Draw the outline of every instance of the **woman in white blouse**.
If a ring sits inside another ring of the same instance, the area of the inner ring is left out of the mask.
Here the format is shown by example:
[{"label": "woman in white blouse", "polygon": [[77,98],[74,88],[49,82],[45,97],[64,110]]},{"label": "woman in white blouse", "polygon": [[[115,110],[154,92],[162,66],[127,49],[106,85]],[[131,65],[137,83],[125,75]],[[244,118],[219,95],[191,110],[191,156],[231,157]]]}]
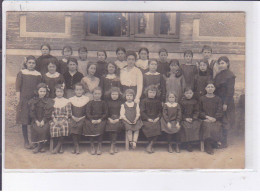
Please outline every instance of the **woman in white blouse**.
[{"label": "woman in white blouse", "polygon": [[136,53],[133,51],[127,51],[126,56],[127,62],[127,66],[120,71],[120,81],[122,86],[122,90],[123,94],[127,89],[132,89],[135,91],[136,95],[135,99],[133,100],[137,103],[141,102],[140,101],[140,98],[142,94],[143,86],[143,75],[140,69],[136,67],[135,68],[135,64],[137,57]]}]

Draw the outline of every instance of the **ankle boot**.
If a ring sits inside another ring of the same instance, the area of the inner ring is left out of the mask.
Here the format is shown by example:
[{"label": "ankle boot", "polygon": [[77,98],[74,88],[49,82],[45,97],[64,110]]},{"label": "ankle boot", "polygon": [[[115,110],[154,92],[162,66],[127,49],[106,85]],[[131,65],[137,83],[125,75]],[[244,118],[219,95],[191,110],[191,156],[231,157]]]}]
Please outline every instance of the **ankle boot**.
[{"label": "ankle boot", "polygon": [[173,153],[172,144],[170,142],[168,145],[168,151],[169,153]]},{"label": "ankle boot", "polygon": [[147,146],[146,150],[148,153],[152,153],[152,142],[149,142],[148,146]]},{"label": "ankle boot", "polygon": [[96,149],[95,151],[94,143],[91,143],[91,154],[94,155],[96,154]]},{"label": "ankle boot", "polygon": [[111,143],[110,154],[113,155],[114,153],[114,143]]},{"label": "ankle boot", "polygon": [[176,145],[176,152],[179,153],[180,153],[180,149],[179,144],[178,142]]}]

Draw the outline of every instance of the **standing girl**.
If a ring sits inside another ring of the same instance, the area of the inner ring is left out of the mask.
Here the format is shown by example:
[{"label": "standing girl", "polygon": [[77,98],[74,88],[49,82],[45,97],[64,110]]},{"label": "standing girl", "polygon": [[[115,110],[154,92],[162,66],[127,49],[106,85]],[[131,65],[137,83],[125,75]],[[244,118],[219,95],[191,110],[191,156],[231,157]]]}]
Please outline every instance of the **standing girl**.
[{"label": "standing girl", "polygon": [[135,93],[133,89],[128,89],[125,91],[125,95],[126,101],[125,103],[121,105],[120,114],[120,119],[122,119],[127,135],[129,141],[132,148],[135,149],[136,147],[137,142],[139,134],[139,130],[140,130],[143,124],[140,118],[140,109],[138,103],[135,103],[134,101]]},{"label": "standing girl", "polygon": [[74,154],[80,154],[79,144],[80,136],[82,135],[84,122],[85,121],[86,111],[86,106],[89,101],[89,99],[87,96],[83,95],[84,93],[83,85],[80,83],[74,84],[75,96],[70,98],[72,113],[72,117],[70,125],[70,132],[72,136],[74,147],[73,151],[71,152]]},{"label": "standing girl", "polygon": [[222,146],[223,148],[227,147],[227,139],[228,131],[233,128],[233,124],[235,123],[235,112],[234,110],[235,108],[233,95],[234,96],[235,75],[229,70],[230,64],[229,60],[226,56],[222,56],[217,60],[218,73],[214,79],[216,88],[215,94],[221,98],[223,105],[223,109],[224,113],[223,118],[223,136],[221,148]]},{"label": "standing girl", "polygon": [[107,64],[106,60],[107,58],[107,54],[105,50],[101,50],[103,51],[98,51],[97,53],[97,57],[98,61],[96,63],[97,68],[96,66],[95,78],[96,77],[101,78],[102,76],[106,74],[106,68]]},{"label": "standing girl", "polygon": [[179,145],[180,143],[180,134],[179,132],[181,128],[180,126],[180,122],[182,118],[181,108],[179,104],[176,101],[176,97],[174,93],[170,92],[169,92],[167,96],[167,101],[163,106],[162,116],[161,121],[161,130],[165,132],[167,136],[168,146],[168,150],[171,154],[173,152],[172,145],[172,139],[174,136],[176,143],[176,152],[179,153],[180,151]]},{"label": "standing girl", "polygon": [[195,77],[194,88],[194,94],[197,100],[199,100],[200,97],[206,94],[206,90],[205,89],[207,85],[208,81],[210,81],[212,78],[212,72],[210,68],[209,67],[207,60],[200,60],[198,66],[199,68],[198,73]]},{"label": "standing girl", "polygon": [[213,83],[209,82],[206,87],[207,94],[206,95],[201,97],[200,100],[200,118],[203,120],[201,129],[202,131],[202,139],[204,140],[205,146],[205,151],[209,154],[214,154],[213,145],[214,145],[221,140],[222,135],[221,126],[221,121],[223,114],[222,106],[222,102],[220,98],[219,97],[214,95],[215,87]]},{"label": "standing girl", "polygon": [[169,63],[167,60],[168,56],[168,51],[165,49],[163,48],[159,50],[159,59],[157,61],[158,66],[157,68],[157,72],[158,72],[164,76],[164,78],[166,78],[168,73],[169,73],[170,70]]},{"label": "standing girl", "polygon": [[142,129],[144,134],[148,140],[149,142],[148,147],[147,145],[146,151],[149,153],[153,153],[153,145],[155,142],[157,138],[161,133],[161,129],[160,122],[162,108],[161,101],[155,98],[158,92],[158,88],[154,85],[151,85],[146,88],[145,93],[146,97],[145,99],[141,101],[140,110],[141,108],[141,118],[143,122],[143,126],[144,125]]},{"label": "standing girl", "polygon": [[179,66],[179,61],[177,60],[172,60],[170,63],[170,71],[169,75],[170,75],[166,80],[166,89],[167,93],[171,92],[174,93],[176,98],[176,102],[179,102],[181,99],[183,95],[185,87],[186,87],[184,76],[183,77],[182,72]]},{"label": "standing girl", "polygon": [[30,117],[32,122],[31,123],[31,137],[32,143],[33,143],[37,144],[37,146],[33,151],[33,153],[37,153],[42,150],[45,142],[49,140],[50,131],[50,127],[49,122],[51,119],[53,108],[53,104],[54,104],[53,100],[47,97],[48,95],[48,89],[46,84],[44,83],[39,83],[36,89],[37,97],[32,98],[28,103],[30,111],[29,112]]},{"label": "standing girl", "polygon": [[155,60],[151,60],[150,62],[149,60],[149,71],[145,73],[144,73],[143,77],[143,81],[144,87],[142,88],[146,88],[151,85],[155,85],[158,89],[156,96],[162,101],[165,101],[166,95],[166,84],[162,74],[158,73],[157,70],[157,62]]},{"label": "standing girl", "polygon": [[94,63],[89,63],[86,70],[87,72],[87,76],[83,77],[81,81],[81,82],[83,86],[85,91],[85,95],[89,97],[90,100],[94,99],[93,98],[93,93],[94,89],[100,85],[100,80],[99,78],[94,76],[96,72],[97,65]]},{"label": "standing girl", "polygon": [[185,91],[184,96],[180,103],[182,110],[182,126],[184,131],[183,132],[184,137],[183,138],[186,143],[186,147],[189,152],[190,152],[194,151],[191,142],[200,140],[200,121],[198,120],[199,114],[199,106],[198,101],[193,98],[193,92],[190,88],[186,88]]},{"label": "standing girl", "polygon": [[180,67],[183,73],[184,78],[185,80],[186,86],[194,90],[194,84],[195,76],[197,73],[197,66],[192,64],[193,52],[191,50],[187,50],[184,52],[184,56],[185,64],[182,64]]},{"label": "standing girl", "polygon": [[139,58],[136,62],[136,66],[143,72],[141,73],[144,73],[148,71],[149,55],[149,50],[146,48],[144,47],[140,49],[138,53],[139,54]]},{"label": "standing girl", "polygon": [[115,62],[116,65],[119,70],[125,67],[126,65],[127,67],[126,56],[126,52],[125,48],[121,47],[118,47],[116,50],[117,60]]},{"label": "standing girl", "polygon": [[112,87],[109,92],[110,92],[110,97],[107,102],[108,106],[108,119],[106,127],[106,131],[109,132],[110,136],[111,144],[110,154],[112,154],[117,153],[116,144],[117,136],[119,132],[123,129],[123,125],[121,120],[119,120],[120,118],[120,109],[122,102],[120,88],[118,87]]},{"label": "standing girl", "polygon": [[120,71],[120,79],[122,91],[124,94],[127,89],[133,89],[136,94],[136,96],[134,100],[137,104],[138,103],[140,102],[140,98],[142,94],[143,86],[143,77],[142,73],[139,68],[135,67],[135,62],[137,57],[135,52],[131,51],[128,51],[126,54],[127,62],[127,66]]},{"label": "standing girl", "polygon": [[86,72],[87,66],[89,62],[87,59],[87,56],[88,52],[86,47],[82,47],[78,49],[79,60],[78,61],[78,71],[84,75],[85,77],[87,74],[87,70]]},{"label": "standing girl", "polygon": [[52,153],[55,154],[59,152],[61,152],[62,144],[63,146],[64,137],[68,136],[69,134],[69,119],[70,119],[72,115],[71,110],[71,105],[68,99],[67,99],[63,97],[64,93],[64,89],[62,85],[60,84],[59,84],[55,86],[56,99],[55,97],[54,102],[54,109],[52,113],[52,120],[50,123],[50,132],[51,138],[57,138],[58,140],[57,146],[55,148]]},{"label": "standing girl", "polygon": [[72,56],[73,52],[72,47],[70,46],[64,46],[62,50],[62,54],[63,58],[60,60],[59,61],[59,65],[60,63],[58,70],[59,68],[59,72],[63,75],[66,72],[68,71],[68,66],[67,66],[69,58]]},{"label": "standing girl", "polygon": [[49,63],[48,66],[48,74],[47,72],[44,76],[43,74],[42,82],[45,83],[46,83],[50,90],[49,95],[50,98],[55,98],[55,87],[57,84],[61,84],[64,85],[64,80],[63,75],[59,73],[56,71],[57,67],[58,64],[53,63]]},{"label": "standing girl", "polygon": [[117,66],[113,63],[112,62],[108,62],[108,64],[106,68],[108,73],[104,76],[101,77],[100,86],[101,87],[104,94],[104,99],[110,98],[110,89],[113,87],[121,87],[120,80],[119,76],[116,74],[117,70]]},{"label": "standing girl", "polygon": [[83,77],[83,74],[77,71],[78,62],[77,61],[75,58],[69,58],[68,63],[68,71],[65,73],[64,74],[65,86],[66,90],[65,95],[68,99],[69,98],[75,95],[74,91],[73,89],[75,84],[80,82]]},{"label": "standing girl", "polygon": [[57,58],[51,55],[50,54],[51,48],[49,44],[42,44],[41,47],[41,51],[42,55],[38,58],[37,57],[36,64],[36,68],[34,68],[42,74],[40,75],[43,75],[47,73],[48,72],[48,68],[47,67],[50,62],[57,64],[59,64],[59,62]]},{"label": "standing girl", "polygon": [[[107,105],[105,101],[101,100],[102,92],[101,88],[99,87],[98,87],[93,90],[93,100],[88,103],[86,109],[86,117],[85,124],[83,130],[83,135],[86,136],[90,136],[91,150],[91,154],[94,155],[94,154],[101,155],[102,153],[102,146],[103,134],[105,129],[107,116],[108,114],[108,109]],[[98,141],[98,145],[97,150],[95,150],[94,141],[96,138]]]},{"label": "standing girl", "polygon": [[27,126],[30,124],[29,113],[28,101],[34,96],[34,91],[36,90],[37,86],[41,81],[41,74],[37,71],[35,69],[36,64],[36,60],[34,56],[28,56],[26,59],[26,63],[24,64],[25,68],[25,69],[21,70],[17,75],[16,82],[16,89],[17,99],[19,99],[19,102],[17,108],[16,123],[22,125],[22,129],[24,141],[24,147],[28,149],[32,147],[29,144],[28,135],[28,131]]}]

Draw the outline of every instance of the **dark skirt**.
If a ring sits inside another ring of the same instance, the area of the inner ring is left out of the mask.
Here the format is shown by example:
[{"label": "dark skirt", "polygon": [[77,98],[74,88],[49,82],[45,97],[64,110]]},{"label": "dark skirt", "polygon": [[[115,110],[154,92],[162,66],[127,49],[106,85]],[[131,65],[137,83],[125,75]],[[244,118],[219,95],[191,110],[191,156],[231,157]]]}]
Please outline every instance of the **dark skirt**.
[{"label": "dark skirt", "polygon": [[98,136],[103,134],[105,129],[106,123],[106,121],[100,121],[102,122],[98,124],[94,124],[89,120],[85,119],[85,124],[83,126],[83,135],[86,136]]},{"label": "dark skirt", "polygon": [[168,134],[174,134],[179,132],[180,131],[180,127],[179,129],[176,127],[177,121],[173,121],[169,122],[171,123],[171,128],[168,128],[167,123],[164,119],[165,118],[161,118],[161,127],[162,131],[163,131]]},{"label": "dark skirt", "polygon": [[82,119],[81,120],[77,122],[72,119],[71,120],[70,124],[69,122],[70,134],[73,134],[82,135],[83,131],[83,127],[85,123],[85,119],[84,118]]},{"label": "dark skirt", "polygon": [[49,123],[47,123],[42,127],[38,127],[36,123],[33,123],[31,126],[31,139],[32,143],[36,143],[45,142],[49,140],[50,136],[50,127]]},{"label": "dark skirt", "polygon": [[197,141],[200,140],[200,136],[201,122],[198,120],[193,120],[192,123],[186,122],[188,121],[183,121],[182,124],[183,129],[182,138],[181,138],[183,142]]},{"label": "dark skirt", "polygon": [[30,124],[29,111],[29,107],[28,103],[29,99],[21,99],[17,107],[16,122],[17,124],[28,125]]},{"label": "dark skirt", "polygon": [[144,134],[147,138],[151,137],[158,136],[161,134],[161,130],[160,121],[157,121],[156,123],[145,121],[143,121],[143,125],[142,130]]},{"label": "dark skirt", "polygon": [[210,138],[215,141],[220,141],[222,137],[222,124],[218,121],[217,121],[213,123],[203,121],[202,124],[201,128],[202,132],[202,139],[204,140],[208,138]]},{"label": "dark skirt", "polygon": [[141,129],[143,125],[143,121],[142,123],[141,119],[138,119],[136,123],[137,124],[129,124],[125,121],[123,119],[123,123],[126,131],[130,130],[133,131],[137,131]]},{"label": "dark skirt", "polygon": [[110,123],[110,121],[107,121],[106,126],[106,127],[105,131],[110,132],[119,132],[124,128],[123,124],[121,120],[118,120],[120,121],[114,124]]}]

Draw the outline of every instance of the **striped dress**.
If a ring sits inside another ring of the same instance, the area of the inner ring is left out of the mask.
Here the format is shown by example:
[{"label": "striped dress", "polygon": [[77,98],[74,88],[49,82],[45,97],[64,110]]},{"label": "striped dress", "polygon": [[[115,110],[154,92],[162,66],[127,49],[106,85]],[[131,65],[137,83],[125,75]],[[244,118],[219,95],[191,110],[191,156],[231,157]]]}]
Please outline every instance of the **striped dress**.
[{"label": "striped dress", "polygon": [[55,137],[68,136],[69,134],[69,118],[71,118],[72,114],[70,101],[69,100],[62,97],[63,98],[55,98],[54,101],[54,109],[52,113],[52,120],[50,123],[50,133],[52,138]]}]

